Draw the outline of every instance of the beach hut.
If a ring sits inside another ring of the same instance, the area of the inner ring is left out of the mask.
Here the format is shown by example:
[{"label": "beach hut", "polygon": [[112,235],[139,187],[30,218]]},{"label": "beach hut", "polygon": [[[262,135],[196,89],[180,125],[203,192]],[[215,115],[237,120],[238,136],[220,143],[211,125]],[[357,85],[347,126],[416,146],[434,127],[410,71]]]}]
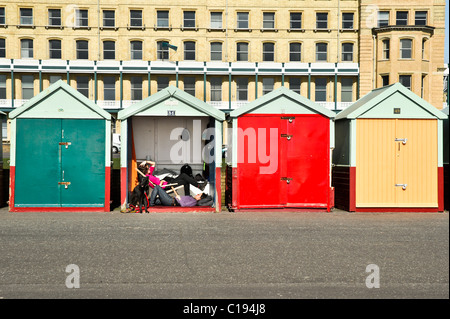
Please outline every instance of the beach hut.
[{"label": "beach hut", "polygon": [[228,157],[231,157],[231,167],[227,181],[228,188],[227,205],[231,210],[238,211],[261,209],[289,209],[330,211],[333,206],[333,190],[331,186],[331,155],[334,144],[334,119],[335,113],[284,87],[281,87],[230,113],[229,118],[232,128],[231,145],[228,149]]},{"label": "beach hut", "polygon": [[110,211],[111,124],[110,115],[76,90],[60,80],[49,87],[9,114],[11,123],[10,178],[10,190],[9,207],[10,211]]},{"label": "beach hut", "polygon": [[[144,160],[151,160],[156,162],[155,174],[159,176],[164,173],[174,175],[180,174],[181,167],[187,164],[191,167],[193,176],[200,174],[209,181],[206,192],[214,198],[214,207],[153,207],[151,211],[221,211],[221,198],[222,126],[226,114],[191,95],[173,86],[170,86],[119,112],[121,149],[120,159],[121,165],[121,198],[122,208],[126,207],[128,203],[128,195],[133,189],[137,183],[137,165]],[[182,188],[179,194],[183,194]]]},{"label": "beach hut", "polygon": [[336,207],[351,211],[443,211],[443,205],[443,121],[446,117],[443,113],[399,83],[372,91],[338,114],[335,119],[336,139],[336,148],[333,155],[333,185],[335,189],[335,203]]}]

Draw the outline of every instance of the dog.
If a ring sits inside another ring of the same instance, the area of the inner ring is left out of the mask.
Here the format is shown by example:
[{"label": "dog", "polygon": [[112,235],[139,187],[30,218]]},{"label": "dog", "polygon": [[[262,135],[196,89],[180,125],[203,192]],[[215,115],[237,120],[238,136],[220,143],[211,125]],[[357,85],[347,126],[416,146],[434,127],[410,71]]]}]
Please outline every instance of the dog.
[{"label": "dog", "polygon": [[138,175],[138,179],[139,183],[133,190],[130,194],[130,208],[135,208],[136,212],[141,213],[145,210],[145,213],[149,213],[148,209],[149,205],[149,179],[146,175],[145,177]]}]

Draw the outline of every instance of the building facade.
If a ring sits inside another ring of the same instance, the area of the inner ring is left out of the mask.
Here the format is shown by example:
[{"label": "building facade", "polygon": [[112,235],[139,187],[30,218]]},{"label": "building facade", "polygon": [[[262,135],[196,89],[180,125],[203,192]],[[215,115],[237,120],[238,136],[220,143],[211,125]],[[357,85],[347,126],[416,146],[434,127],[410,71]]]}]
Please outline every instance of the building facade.
[{"label": "building facade", "polygon": [[443,106],[444,40],[445,36],[445,0],[402,0],[398,1],[338,0],[289,0],[255,1],[219,0],[214,2],[199,0],[189,3],[179,0],[158,1],[148,0],[119,1],[105,0],[91,1],[79,0],[74,3],[58,0],[50,2],[33,2],[20,0],[0,2],[0,110],[8,113],[59,79],[63,79],[90,99],[113,114],[170,85],[174,85],[219,109],[231,111],[281,86],[285,86],[335,111],[342,110],[372,89],[399,81],[439,109]]}]

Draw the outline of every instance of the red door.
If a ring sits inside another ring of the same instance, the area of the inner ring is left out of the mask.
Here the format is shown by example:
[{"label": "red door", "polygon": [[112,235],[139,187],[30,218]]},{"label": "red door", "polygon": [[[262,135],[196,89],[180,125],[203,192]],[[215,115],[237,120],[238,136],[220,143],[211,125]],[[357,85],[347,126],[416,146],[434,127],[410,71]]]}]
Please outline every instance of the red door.
[{"label": "red door", "polygon": [[244,115],[238,119],[238,157],[237,204],[238,208],[277,207],[327,207],[329,198],[330,182],[329,119],[320,115],[275,115]]},{"label": "red door", "polygon": [[329,130],[330,124],[329,119],[321,115],[299,115],[290,117],[285,120],[286,124],[286,137],[282,138],[287,145],[286,152],[280,161],[286,161],[287,165],[286,176],[287,189],[287,193],[286,206],[295,207],[326,207],[329,199],[330,185],[330,171]]},{"label": "red door", "polygon": [[238,151],[237,195],[238,199],[237,204],[240,208],[263,207],[280,207],[284,206],[282,200],[286,190],[286,183],[280,183],[280,163],[282,151],[279,146],[281,125],[286,123],[280,119],[280,116],[268,115],[244,115],[238,119]]}]

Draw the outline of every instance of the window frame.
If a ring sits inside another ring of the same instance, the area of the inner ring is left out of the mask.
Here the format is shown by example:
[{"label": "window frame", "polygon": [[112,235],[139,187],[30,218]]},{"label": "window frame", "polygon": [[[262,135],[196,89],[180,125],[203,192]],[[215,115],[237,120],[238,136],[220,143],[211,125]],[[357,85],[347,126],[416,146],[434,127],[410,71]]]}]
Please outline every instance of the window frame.
[{"label": "window frame", "polygon": [[[218,41],[212,41],[214,42],[210,42],[210,60],[213,61],[222,61],[223,55],[223,43]],[[220,51],[214,50],[213,52],[213,45],[220,45]],[[214,58],[213,60],[213,56],[218,55],[220,52],[220,59]]]},{"label": "window frame", "polygon": [[[274,30],[275,28],[275,20],[276,16],[275,12],[271,11],[269,12],[263,12],[262,27],[263,30]],[[267,20],[265,16],[270,16],[268,17],[272,19]],[[264,25],[268,23],[271,26],[266,26]]]},{"label": "window frame", "polygon": [[[239,11],[237,12],[236,13],[236,29],[241,30],[248,30],[250,26],[249,19],[249,12],[243,11]],[[242,23],[246,23],[246,27],[241,27],[240,24]],[[240,19],[243,18],[239,16],[244,16],[245,14],[246,19]]]},{"label": "window frame", "polygon": [[[196,91],[196,80],[195,76],[185,76],[183,79],[183,91],[195,97]],[[193,83],[190,81],[193,80]],[[188,86],[186,85],[187,83],[188,85]]]},{"label": "window frame", "polygon": [[[87,9],[76,8],[75,11],[75,27],[80,28],[84,28],[89,27],[89,10]],[[83,17],[84,12],[86,15],[86,17]]]},{"label": "window frame", "polygon": [[[143,99],[143,80],[142,76],[138,76],[134,75],[130,77],[130,99],[134,101],[138,101]],[[136,94],[141,97],[137,99],[136,95]],[[137,79],[140,81],[135,81]],[[136,85],[136,84],[138,84],[137,88]]]},{"label": "window frame", "polygon": [[223,81],[221,77],[212,77],[209,79],[210,85],[210,101],[214,102],[218,102],[222,101],[222,91]]},{"label": "window frame", "polygon": [[[210,29],[216,30],[220,30],[223,29],[223,12],[219,11],[211,11],[210,14]],[[216,18],[220,16],[220,27],[218,21],[213,21],[213,16],[216,16]],[[213,24],[215,24],[216,22],[217,26]]]},{"label": "window frame", "polygon": [[[62,20],[61,9],[59,8],[48,8],[47,13],[48,11],[48,26],[55,27],[61,27],[62,25]],[[56,13],[54,12],[59,12],[59,17],[53,17],[51,13]],[[57,21],[59,18],[59,23],[54,23],[55,18]]]},{"label": "window frame", "polygon": [[[35,92],[34,91],[34,84],[35,80],[34,75],[27,74],[23,74],[21,77],[21,98],[24,100],[28,100],[34,97]],[[24,81],[24,79],[32,79],[32,81],[30,82]],[[27,86],[24,86],[24,84],[27,84]]]},{"label": "window frame", "polygon": [[[396,11],[396,26],[406,26],[408,25],[409,17],[409,11],[399,10],[400,11]],[[402,14],[406,14],[406,18],[404,17],[400,17],[398,16]]]},{"label": "window frame", "polygon": [[390,44],[391,40],[389,39],[383,39],[382,42],[382,59],[385,60],[390,60]]},{"label": "window frame", "polygon": [[[102,80],[103,86],[103,100],[106,101],[115,101],[116,99],[116,85],[117,79],[116,81],[116,76],[112,75],[108,76],[103,76]],[[113,80],[110,82],[108,81]]]},{"label": "window frame", "polygon": [[[239,62],[248,62],[249,60],[249,43],[247,42],[237,42],[236,45],[236,61]],[[246,46],[246,51],[239,50],[241,49],[241,46]],[[239,57],[242,55],[246,55],[247,59],[243,59]]]},{"label": "window frame", "polygon": [[[412,82],[412,75],[410,74],[399,74],[398,81],[404,86],[410,90],[411,90]],[[402,83],[402,79],[409,79],[409,87],[405,85]]]},{"label": "window frame", "polygon": [[[235,79],[236,85],[236,101],[248,101],[248,85],[249,79],[246,77],[238,77]],[[243,99],[241,98],[241,94],[245,95],[245,99]]]},{"label": "window frame", "polygon": [[[184,10],[183,13],[183,29],[196,29],[196,11],[194,10]],[[188,18],[185,16],[189,13],[193,13],[193,18]],[[193,20],[193,26],[188,25],[188,24],[192,23]],[[191,23],[187,23],[188,22],[189,22]]]},{"label": "window frame", "polygon": [[[79,39],[76,41],[75,49],[76,47],[76,59],[79,60],[85,60],[89,59],[89,40]],[[85,49],[81,49],[79,46],[82,42],[87,44],[87,48]],[[85,58],[79,55],[81,54],[86,54],[86,56]]]},{"label": "window frame", "polygon": [[[62,41],[59,39],[49,39],[48,41],[49,59],[62,59]],[[52,44],[57,44],[55,43],[59,43],[59,48],[52,48]],[[56,57],[53,57],[54,54],[56,54]]]},{"label": "window frame", "polygon": [[[321,77],[317,77],[314,82],[315,86],[315,92],[314,101],[317,102],[327,102],[327,90],[328,82],[327,78]],[[324,84],[326,85],[318,85],[318,81],[322,81],[323,79],[325,83]],[[320,99],[317,98],[320,97],[319,94],[324,94],[324,100]]]},{"label": "window frame", "polygon": [[[354,79],[350,77],[342,77],[340,82],[341,84],[341,102],[353,102],[353,91]],[[347,80],[350,84],[349,86],[347,85],[344,86],[344,82],[346,82]],[[346,96],[346,98],[348,93],[350,96],[349,100],[347,97],[344,101],[343,97]],[[344,94],[345,92],[345,96]]]},{"label": "window frame", "polygon": [[[143,45],[144,45],[142,40],[130,40],[130,60],[143,60],[143,54],[144,50],[143,49]],[[140,45],[140,50],[137,50],[133,48],[133,45],[139,43]],[[140,54],[140,58],[138,57],[134,57],[135,54]]]},{"label": "window frame", "polygon": [[274,90],[275,82],[275,78],[273,77],[263,77],[262,80],[262,95],[268,94]]},{"label": "window frame", "polygon": [[[403,39],[399,39],[399,59],[402,60],[412,60],[413,58],[413,39],[407,38],[401,38]],[[403,46],[406,42],[407,40],[410,44],[410,47],[408,48]],[[409,52],[409,57],[405,57],[404,54],[406,53]]]},{"label": "window frame", "polygon": [[[353,62],[354,58],[354,47],[355,47],[354,43],[350,42],[343,42],[341,45],[341,61],[346,62]],[[351,47],[351,53],[350,51],[346,51],[345,49],[346,45],[348,49],[348,47]],[[348,59],[349,55],[352,58]]]},{"label": "window frame", "polygon": [[[157,55],[156,57],[158,61],[170,60],[169,59],[169,48],[163,46],[163,43],[166,42],[168,43],[168,41],[166,41],[160,40],[162,41],[157,41]],[[167,59],[163,58],[167,55]],[[162,56],[162,58],[159,57]]]},{"label": "window frame", "polygon": [[[19,8],[20,15],[19,13],[20,19],[19,18],[20,23],[20,26],[33,26],[34,24],[34,12],[33,8]],[[25,10],[32,12],[30,16],[24,16]],[[23,19],[30,19],[31,22],[29,23],[25,23],[26,20]]]},{"label": "window frame", "polygon": [[[76,79],[77,91],[84,95],[85,97],[89,98],[90,89],[89,91],[90,76],[80,75],[76,77]],[[87,79],[87,82],[85,83],[79,80],[81,80],[82,79]],[[86,87],[81,87],[80,84],[86,84]],[[86,89],[86,95],[84,92]]]},{"label": "window frame", "polygon": [[[303,15],[302,12],[290,12],[290,30],[302,30]],[[299,15],[300,17],[300,19],[293,19],[293,15]],[[293,23],[301,25],[298,27],[293,27]]]},{"label": "window frame", "polygon": [[[103,55],[103,60],[115,60],[116,56],[116,45],[115,47],[116,42],[112,40],[103,40],[103,51],[102,49]],[[108,50],[105,48],[106,44],[110,44],[112,43],[114,47],[114,49],[113,50],[109,49]],[[111,53],[109,52],[113,52],[113,57],[106,57],[108,56],[104,53]]]},{"label": "window frame", "polygon": [[[342,12],[342,29],[345,30],[354,30],[354,19],[355,15],[354,12]],[[347,16],[351,16],[351,20],[345,19],[346,14]],[[346,23],[349,24],[351,23],[351,28],[350,26],[346,26]]]},{"label": "window frame", "polygon": [[[377,26],[378,28],[382,27],[389,26],[390,22],[390,11],[386,10],[379,10],[377,16]],[[383,15],[387,15],[387,19],[386,17],[382,17]]]},{"label": "window frame", "polygon": [[6,38],[0,38],[0,58],[6,58]]},{"label": "window frame", "polygon": [[[159,28],[169,28],[170,26],[170,14],[169,10],[157,10],[156,15],[156,21],[157,19],[156,27]],[[167,18],[160,16],[161,15],[165,13],[167,13]],[[167,25],[164,23],[161,22],[167,22]]]},{"label": "window frame", "polygon": [[[302,54],[301,55],[302,49],[302,43],[300,42],[290,42],[289,45],[289,62],[301,62],[301,58]],[[299,50],[297,51],[293,51],[292,46],[294,45],[299,45]],[[293,55],[298,55],[298,59],[292,59]]]},{"label": "window frame", "polygon": [[[106,10],[102,10],[102,22],[103,28],[115,28],[116,24],[115,22],[116,22],[115,10],[114,10],[104,9]],[[113,17],[106,17],[105,14],[110,14],[108,13],[112,13]],[[112,25],[110,25],[107,23],[105,25],[105,22],[110,22],[109,23],[112,21]]]},{"label": "window frame", "polygon": [[[318,62],[327,62],[328,60],[328,43],[326,42],[318,42],[316,43],[315,44],[315,50],[316,48],[315,57],[315,61]],[[326,49],[325,52],[319,51],[319,45],[324,45],[325,49]],[[324,53],[325,55],[325,59],[319,59],[319,54],[323,55]]]},{"label": "window frame", "polygon": [[6,25],[6,7],[2,7],[4,6],[0,7],[0,25]]},{"label": "window frame", "polygon": [[[184,61],[196,61],[196,42],[194,41],[189,40],[183,42],[183,55]],[[193,45],[193,48],[188,48],[186,47],[190,45]],[[189,56],[193,54],[193,58]]]},{"label": "window frame", "polygon": [[[428,22],[428,11],[421,10],[417,10],[416,12],[415,10],[415,16],[414,25],[417,26],[426,26]],[[426,18],[418,19],[418,15],[420,13],[424,13]],[[424,23],[418,23],[418,21],[421,21],[424,20]]]},{"label": "window frame", "polygon": [[[275,43],[273,42],[263,42],[262,47],[262,61],[267,62],[275,62]],[[269,50],[268,51],[267,46],[271,46],[273,50]],[[271,56],[271,60],[270,58]]]},{"label": "window frame", "polygon": [[[143,10],[141,9],[130,9],[129,12],[129,26],[132,28],[141,28],[144,26],[143,21]],[[138,14],[140,14],[140,17],[133,17],[133,13]]]},{"label": "window frame", "polygon": [[[316,12],[316,30],[328,30],[328,12]],[[325,20],[319,19],[320,15],[321,16],[327,17],[326,18]],[[325,28],[324,26],[321,26],[321,24],[325,24]]]},{"label": "window frame", "polygon": [[[20,45],[21,55],[21,59],[33,59],[34,57],[34,39],[30,39],[26,38],[27,39],[20,39]],[[24,42],[31,43],[31,48],[29,45],[29,47],[24,49],[23,46]],[[24,56],[24,50],[27,50],[28,52],[27,56]],[[31,57],[30,54],[29,54],[31,51]]]}]

